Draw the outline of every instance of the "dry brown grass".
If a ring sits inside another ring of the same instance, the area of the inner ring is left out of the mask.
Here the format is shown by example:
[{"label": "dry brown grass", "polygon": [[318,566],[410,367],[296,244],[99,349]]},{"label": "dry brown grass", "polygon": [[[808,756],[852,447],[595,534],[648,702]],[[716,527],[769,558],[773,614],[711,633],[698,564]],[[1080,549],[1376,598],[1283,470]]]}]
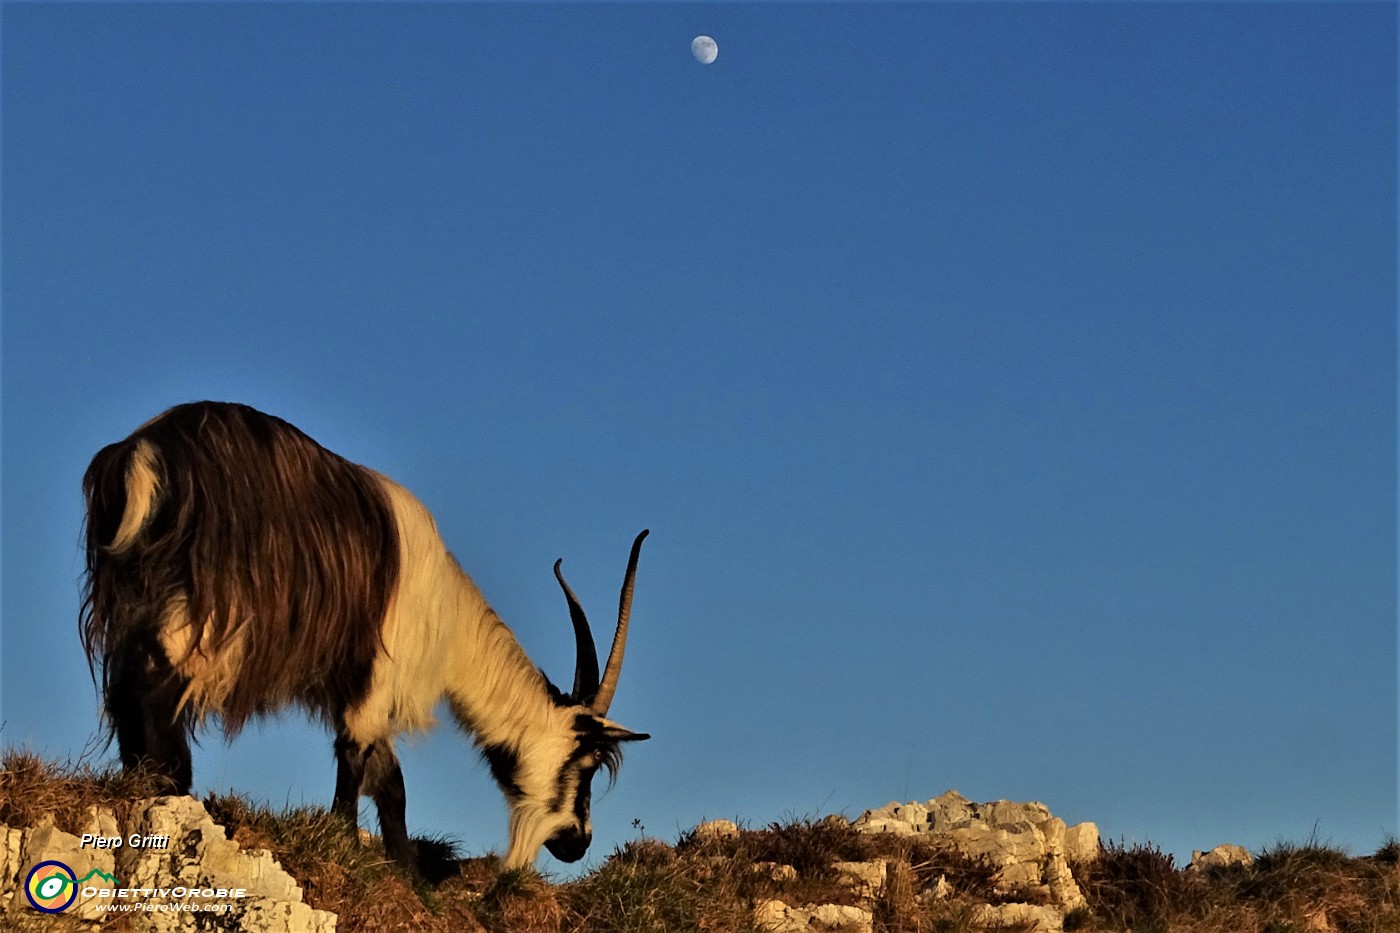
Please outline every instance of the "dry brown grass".
[{"label": "dry brown grass", "polygon": [[112,808],[120,821],[126,819],[134,802],[161,792],[153,776],[144,773],[94,766],[84,758],[64,763],[51,762],[27,750],[11,749],[0,754],[0,824],[16,827],[34,826],[46,815],[52,815],[57,827],[67,832],[78,832],[87,818],[87,808],[96,805]]},{"label": "dry brown grass", "polygon": [[[302,885],[309,904],[338,914],[340,933],[755,933],[753,906],[773,897],[791,905],[858,902],[858,896],[833,867],[837,861],[887,860],[887,884],[870,907],[877,933],[982,933],[970,920],[978,904],[996,900],[992,867],[917,837],[859,835],[841,819],[802,819],[741,832],[733,839],[702,839],[687,833],[673,846],[647,837],[627,843],[581,879],[555,885],[531,870],[502,873],[496,857],[457,861],[442,841],[419,840],[420,852],[451,869],[436,885],[407,877],[387,862],[377,842],[363,843],[350,828],[321,808],[305,807],[277,812],[225,794],[204,801],[210,812],[243,847],[268,849]],[[1153,846],[1106,846],[1096,862],[1074,867],[1090,906],[1066,918],[1066,933],[1400,933],[1400,844],[1389,844],[1374,856],[1360,858],[1311,842],[1272,847],[1249,866],[1187,873]],[[78,763],[54,764],[24,751],[9,751],[0,758],[0,823],[15,827],[34,826],[49,813],[62,830],[78,831],[91,805],[109,806],[124,820],[134,801],[153,792],[150,778]],[[5,917],[5,929],[20,933],[63,933],[81,928],[57,918],[19,914]],[[941,878],[953,894],[940,900],[924,893]],[[773,872],[765,863],[794,866],[796,878]],[[121,922],[108,922],[101,930],[124,933]]]},{"label": "dry brown grass", "polygon": [[1075,867],[1093,909],[1095,924],[1085,930],[1131,930],[1135,933],[1367,933],[1400,933],[1400,869],[1392,843],[1373,856],[1359,858],[1313,841],[1302,845],[1278,845],[1259,855],[1253,865],[1216,868],[1200,872],[1176,870],[1171,859],[1150,846],[1107,846],[1096,863]]}]

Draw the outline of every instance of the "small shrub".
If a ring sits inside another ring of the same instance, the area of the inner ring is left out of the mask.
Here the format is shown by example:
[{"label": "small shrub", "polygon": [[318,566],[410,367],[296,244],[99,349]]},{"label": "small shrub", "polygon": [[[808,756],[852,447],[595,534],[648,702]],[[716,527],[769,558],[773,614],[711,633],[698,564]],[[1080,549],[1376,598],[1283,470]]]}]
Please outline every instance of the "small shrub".
[{"label": "small shrub", "polygon": [[94,767],[83,757],[63,763],[49,761],[23,749],[8,749],[0,757],[0,824],[18,828],[33,827],[46,815],[52,816],[57,827],[65,832],[78,833],[87,818],[86,809],[91,806],[103,806],[113,811],[121,823],[126,821],[133,801],[167,792],[159,777],[144,770],[124,770],[114,766]]},{"label": "small shrub", "polygon": [[686,871],[686,866],[669,847],[653,839],[630,843],[616,852],[599,870],[562,888],[564,903],[571,914],[570,929],[592,933],[668,933],[672,931],[714,928],[705,921],[714,908],[704,886]]},{"label": "small shrub", "polygon": [[1089,930],[1093,922],[1093,913],[1086,907],[1078,907],[1066,913],[1063,922],[1063,930],[1067,933],[1074,933],[1078,931]]},{"label": "small shrub", "polygon": [[803,819],[784,824],[772,823],[762,832],[741,832],[740,844],[752,861],[764,861],[790,865],[802,876],[818,880],[833,880],[833,864],[838,861],[859,861],[866,856],[862,835],[842,819],[815,820]]},{"label": "small shrub", "polygon": [[[1342,851],[1311,840],[1303,845],[1280,844],[1264,852],[1256,860],[1252,871],[1237,884],[1237,896],[1268,916],[1274,925],[1324,926],[1346,933],[1400,930],[1395,911],[1400,905],[1394,870],[1375,859],[1357,859]],[[1379,918],[1387,911],[1392,915],[1388,925]]]},{"label": "small shrub", "polygon": [[902,859],[887,861],[887,874],[885,887],[874,906],[874,918],[886,933],[919,933],[920,923],[920,911],[916,896],[916,878],[908,862]]},{"label": "small shrub", "polygon": [[499,875],[476,904],[475,915],[485,929],[502,933],[558,933],[562,927],[564,911],[555,889],[531,868],[509,870]]},{"label": "small shrub", "polygon": [[1170,914],[1192,914],[1199,905],[1199,879],[1178,871],[1172,856],[1151,845],[1127,846],[1120,844],[1102,846],[1099,859],[1082,866],[1080,885],[1093,913],[1106,921],[1133,928],[1136,933],[1146,933]]}]

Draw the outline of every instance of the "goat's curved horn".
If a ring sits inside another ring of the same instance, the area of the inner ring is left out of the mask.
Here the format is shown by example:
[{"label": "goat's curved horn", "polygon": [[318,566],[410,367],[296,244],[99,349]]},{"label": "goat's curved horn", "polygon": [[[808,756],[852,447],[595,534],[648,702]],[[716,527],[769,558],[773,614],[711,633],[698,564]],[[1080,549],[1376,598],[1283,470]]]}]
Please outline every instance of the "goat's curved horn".
[{"label": "goat's curved horn", "polygon": [[577,598],[565,581],[560,569],[562,558],[554,564],[554,573],[565,594],[576,639],[576,665],[572,695],[576,701],[586,703],[595,695],[599,688],[599,674],[596,648],[585,613]]},{"label": "goat's curved horn", "polygon": [[606,715],[617,687],[618,679],[624,656],[628,625],[633,594],[635,574],[642,542],[650,532],[644,529],[636,538],[632,546],[621,594],[617,627],[609,656],[598,691],[590,703],[591,709],[599,715]]}]

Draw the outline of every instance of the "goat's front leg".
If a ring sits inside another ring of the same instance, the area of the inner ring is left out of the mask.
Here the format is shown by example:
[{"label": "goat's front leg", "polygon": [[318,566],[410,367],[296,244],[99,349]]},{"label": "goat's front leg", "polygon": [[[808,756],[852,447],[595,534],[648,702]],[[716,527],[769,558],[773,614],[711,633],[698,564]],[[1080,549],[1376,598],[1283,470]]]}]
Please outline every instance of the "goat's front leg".
[{"label": "goat's front leg", "polygon": [[404,781],[400,765],[388,740],[374,742],[370,748],[365,769],[363,791],[374,800],[378,813],[381,835],[388,856],[402,866],[416,872],[418,868],[415,850],[409,838],[406,826],[406,797]]}]

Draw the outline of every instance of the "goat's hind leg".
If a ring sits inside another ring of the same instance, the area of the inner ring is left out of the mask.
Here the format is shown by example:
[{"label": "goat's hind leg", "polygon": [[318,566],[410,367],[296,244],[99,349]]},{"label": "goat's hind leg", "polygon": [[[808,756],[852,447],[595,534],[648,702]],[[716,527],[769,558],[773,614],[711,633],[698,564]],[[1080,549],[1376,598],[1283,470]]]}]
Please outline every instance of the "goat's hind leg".
[{"label": "goat's hind leg", "polygon": [[370,749],[351,739],[342,731],[337,735],[334,746],[337,763],[337,777],[332,812],[348,822],[352,830],[358,826],[358,802],[362,789],[366,764]]},{"label": "goat's hind leg", "polygon": [[177,795],[189,795],[192,782],[192,760],[189,742],[189,716],[180,703],[188,682],[174,671],[162,652],[153,645],[126,651],[113,661],[104,698],[105,710],[116,734],[122,765],[127,769],[146,768],[158,775],[168,792]]}]

